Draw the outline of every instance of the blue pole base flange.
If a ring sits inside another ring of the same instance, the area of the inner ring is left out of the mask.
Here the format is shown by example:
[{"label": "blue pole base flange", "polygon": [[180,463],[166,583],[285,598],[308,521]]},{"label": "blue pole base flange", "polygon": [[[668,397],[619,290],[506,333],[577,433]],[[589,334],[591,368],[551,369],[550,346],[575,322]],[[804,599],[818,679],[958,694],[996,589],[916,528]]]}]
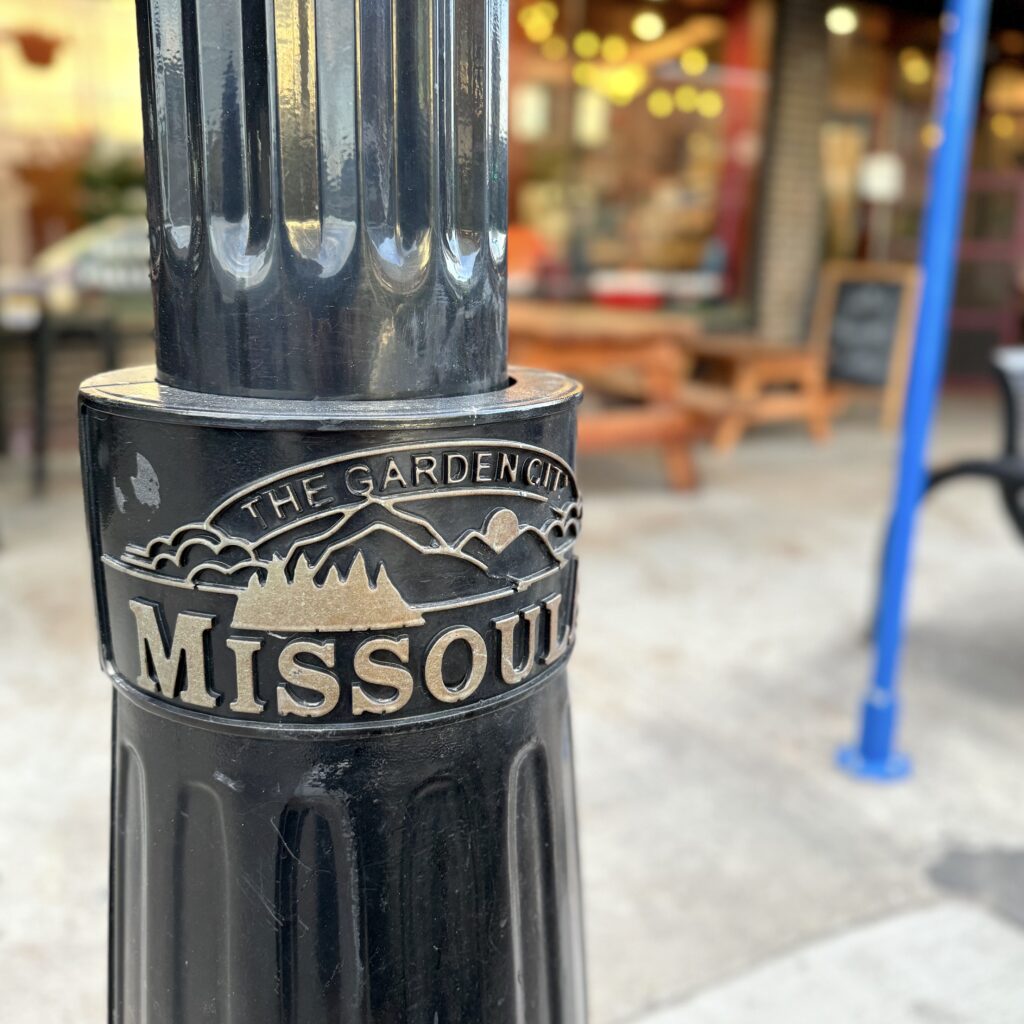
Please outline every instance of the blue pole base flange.
[{"label": "blue pole base flange", "polygon": [[852,744],[841,747],[836,753],[835,761],[838,767],[847,774],[860,779],[879,782],[894,782],[905,778],[912,773],[912,762],[908,755],[898,752],[890,752],[879,758],[869,758],[865,756],[859,745]]},{"label": "blue pole base flange", "polygon": [[861,779],[883,782],[895,781],[907,777],[911,771],[911,762],[908,756],[895,749],[899,708],[898,696],[892,686],[876,686],[871,691],[863,703],[860,735],[856,742],[841,747],[836,756],[837,765],[848,774]]}]

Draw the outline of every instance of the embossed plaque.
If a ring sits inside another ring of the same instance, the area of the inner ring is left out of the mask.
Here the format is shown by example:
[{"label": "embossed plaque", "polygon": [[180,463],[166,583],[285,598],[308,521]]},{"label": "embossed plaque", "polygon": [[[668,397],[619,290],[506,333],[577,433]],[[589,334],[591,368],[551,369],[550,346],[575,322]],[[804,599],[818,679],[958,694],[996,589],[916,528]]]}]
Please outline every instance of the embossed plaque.
[{"label": "embossed plaque", "polygon": [[[251,421],[241,430],[222,420],[228,404],[204,411],[222,417],[196,427],[205,439],[192,438],[189,420],[175,424],[175,443],[167,444],[168,423],[151,425],[134,418],[106,420],[96,461],[105,468],[93,483],[100,515],[98,588],[107,665],[121,684],[188,712],[257,723],[346,725],[429,715],[500,700],[538,681],[569,652],[573,638],[576,578],[574,548],[580,525],[580,499],[570,462],[552,427],[561,421],[544,406],[503,426],[521,437],[493,436],[493,422],[477,408],[475,431],[458,405],[430,436],[401,441],[391,423],[369,429],[265,431]],[[498,407],[529,412],[528,389],[519,385]],[[210,441],[211,431],[231,443],[230,461]]]}]

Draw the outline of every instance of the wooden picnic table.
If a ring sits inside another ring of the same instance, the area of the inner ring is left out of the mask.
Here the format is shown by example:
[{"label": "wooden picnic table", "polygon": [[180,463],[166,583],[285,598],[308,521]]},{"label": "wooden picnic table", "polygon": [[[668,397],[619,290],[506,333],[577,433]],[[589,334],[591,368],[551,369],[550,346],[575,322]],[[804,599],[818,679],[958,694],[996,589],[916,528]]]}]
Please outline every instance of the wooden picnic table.
[{"label": "wooden picnic table", "polygon": [[[670,481],[677,487],[693,487],[696,481],[691,446],[695,437],[709,435],[714,448],[723,453],[733,448],[751,425],[784,421],[802,421],[816,440],[827,438],[840,403],[828,387],[821,345],[796,346],[772,344],[752,335],[719,335],[703,333],[696,318],[666,311],[603,306],[591,303],[512,300],[509,305],[510,346],[514,360],[584,377],[598,390],[630,397],[638,403],[631,407],[598,410],[580,419],[580,450],[604,450],[617,447],[655,445],[662,447]],[[697,367],[710,369],[711,378],[695,379]]]},{"label": "wooden picnic table", "polygon": [[631,399],[631,404],[588,410],[580,418],[579,445],[581,451],[601,451],[627,447],[656,446],[661,448],[670,484],[681,489],[693,488],[697,481],[691,447],[693,436],[691,417],[680,400],[680,383],[688,373],[687,343],[695,341],[700,329],[695,319],[676,313],[597,305],[593,303],[514,299],[509,301],[509,336],[511,357],[514,362],[562,372],[585,379],[597,391]]},{"label": "wooden picnic table", "polygon": [[[828,388],[825,363],[821,352],[814,348],[769,343],[755,336],[708,335],[689,342],[686,347],[690,363],[680,387],[682,406],[711,425],[711,445],[721,454],[732,450],[750,427],[762,424],[794,421],[803,422],[814,441],[821,441],[829,438],[832,420],[840,404]],[[694,373],[698,362],[708,366],[715,376],[710,380],[696,379]]]}]

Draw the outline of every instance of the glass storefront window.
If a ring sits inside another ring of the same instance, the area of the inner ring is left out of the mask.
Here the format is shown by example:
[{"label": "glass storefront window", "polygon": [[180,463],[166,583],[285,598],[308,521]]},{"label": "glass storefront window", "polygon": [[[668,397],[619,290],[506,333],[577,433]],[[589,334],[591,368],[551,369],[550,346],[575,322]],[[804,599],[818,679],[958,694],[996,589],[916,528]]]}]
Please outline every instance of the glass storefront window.
[{"label": "glass storefront window", "polygon": [[[855,33],[830,36],[829,114],[822,131],[823,185],[827,213],[826,256],[911,261],[918,257],[922,211],[926,200],[928,164],[932,149],[942,140],[930,119],[933,94],[938,74],[939,17],[880,5],[858,5],[859,22]],[[996,5],[982,90],[971,172],[966,197],[959,270],[947,368],[953,377],[986,376],[990,350],[1000,344],[1019,344],[1022,309],[1021,293],[1024,244],[1024,32],[1005,23],[1013,16],[1008,6]],[[882,157],[898,168],[890,190],[873,191],[867,170]]]},{"label": "glass storefront window", "polygon": [[773,8],[768,0],[683,5],[600,0],[563,6],[550,0],[523,0],[513,7],[510,142],[512,228],[510,238],[511,288],[524,292],[592,294],[606,290],[653,302],[721,300],[741,296],[746,288],[745,257],[752,236],[769,71]]}]

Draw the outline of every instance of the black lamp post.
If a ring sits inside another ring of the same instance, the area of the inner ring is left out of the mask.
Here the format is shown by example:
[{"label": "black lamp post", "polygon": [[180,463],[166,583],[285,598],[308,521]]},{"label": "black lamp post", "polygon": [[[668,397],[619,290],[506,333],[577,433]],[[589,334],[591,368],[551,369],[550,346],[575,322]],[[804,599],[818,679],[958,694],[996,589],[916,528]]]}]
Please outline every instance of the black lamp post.
[{"label": "black lamp post", "polygon": [[504,0],[266,0],[139,0],[158,366],[93,377],[82,388],[82,444],[103,660],[115,686],[111,925],[111,1021],[153,1024],[538,1024],[584,1020],[566,666],[574,634],[579,497],[573,475],[577,385],[552,374],[506,368],[505,309],[507,13]]}]

